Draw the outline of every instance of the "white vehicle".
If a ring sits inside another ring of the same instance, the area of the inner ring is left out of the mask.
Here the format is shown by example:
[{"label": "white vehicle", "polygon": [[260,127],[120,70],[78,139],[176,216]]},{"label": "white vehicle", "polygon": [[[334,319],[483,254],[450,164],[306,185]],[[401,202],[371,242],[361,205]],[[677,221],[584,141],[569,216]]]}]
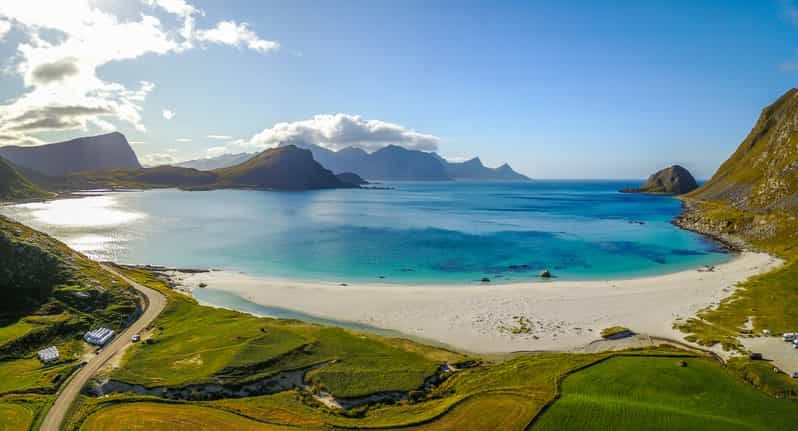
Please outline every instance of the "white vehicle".
[{"label": "white vehicle", "polygon": [[783,340],[786,342],[792,342],[798,339],[798,333],[790,332],[788,333],[784,333],[783,336]]},{"label": "white vehicle", "polygon": [[136,334],[131,337],[131,341],[134,343],[136,343],[140,341],[140,335],[138,334]]},{"label": "white vehicle", "polygon": [[792,373],[792,378],[794,378],[798,379],[798,371],[796,371]]}]

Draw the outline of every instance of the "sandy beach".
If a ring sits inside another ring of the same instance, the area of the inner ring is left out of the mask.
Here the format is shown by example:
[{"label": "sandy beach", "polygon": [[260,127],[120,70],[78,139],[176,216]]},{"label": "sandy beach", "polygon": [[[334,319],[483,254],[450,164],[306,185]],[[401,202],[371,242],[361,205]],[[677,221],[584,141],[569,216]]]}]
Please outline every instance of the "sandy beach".
[{"label": "sandy beach", "polygon": [[665,275],[623,280],[579,281],[532,281],[523,284],[445,285],[340,284],[308,282],[254,277],[234,272],[220,271],[192,274],[175,274],[176,279],[184,288],[193,289],[203,282],[208,288],[231,292],[257,304],[284,308],[331,319],[344,320],[397,331],[410,336],[434,340],[460,350],[478,353],[499,353],[546,350],[566,351],[579,350],[596,339],[603,328],[618,325],[625,326],[639,333],[659,337],[682,339],[683,335],[671,327],[676,320],[690,318],[700,309],[715,304],[733,293],[736,284],[754,275],[770,271],[782,263],[780,259],[763,253],[743,252],[728,262],[715,267],[714,271],[690,270]]}]

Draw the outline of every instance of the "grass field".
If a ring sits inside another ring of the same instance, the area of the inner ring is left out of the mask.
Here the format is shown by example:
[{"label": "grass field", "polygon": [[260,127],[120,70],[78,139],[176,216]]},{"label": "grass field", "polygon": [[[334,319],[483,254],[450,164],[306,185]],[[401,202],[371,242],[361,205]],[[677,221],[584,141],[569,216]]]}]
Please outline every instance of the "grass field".
[{"label": "grass field", "polygon": [[36,428],[36,424],[42,415],[44,407],[49,401],[51,397],[46,395],[28,394],[30,395],[11,395],[0,397],[0,431],[23,431]]},{"label": "grass field", "polygon": [[[161,404],[133,398],[126,404],[124,395],[110,401],[96,400],[87,411],[81,430],[126,429],[170,430],[188,426],[199,431],[217,429],[219,417],[231,421],[235,429],[280,430],[285,428],[314,430],[347,429],[471,430],[512,431],[524,430],[532,422],[532,430],[604,430],[608,429],[683,430],[772,430],[791,429],[798,406],[795,401],[770,397],[739,378],[736,370],[725,368],[710,358],[686,355],[668,351],[641,351],[599,355],[548,354],[523,355],[504,362],[461,371],[445,382],[426,399],[416,402],[401,402],[395,405],[378,405],[345,414],[330,411],[310,402],[297,391],[288,391],[274,395],[186,404]],[[184,416],[190,414],[212,418],[205,424]],[[555,397],[559,383],[562,396],[535,419]]]},{"label": "grass field", "polygon": [[105,409],[99,414],[93,416],[84,423],[82,430],[103,431],[148,430],[192,431],[211,430],[246,431],[282,431],[295,430],[297,428],[261,423],[230,413],[218,410],[189,405],[172,405],[157,403],[138,403],[113,406]]},{"label": "grass field", "polygon": [[0,362],[0,395],[8,393],[36,391],[43,391],[54,392],[58,384],[54,381],[55,376],[60,375],[62,379],[70,372],[74,364],[49,367],[43,367],[41,363],[36,359],[21,359],[17,360],[5,361]]},{"label": "grass field", "polygon": [[[300,426],[331,426],[365,428],[382,427],[410,427],[417,424],[420,429],[484,429],[483,425],[491,423],[493,429],[502,431],[523,428],[547,402],[555,396],[556,382],[563,374],[601,359],[603,355],[544,354],[519,356],[501,363],[462,370],[447,380],[426,399],[394,405],[379,405],[363,409],[357,417],[330,414],[321,409],[308,407],[294,394],[287,393],[267,396],[217,401],[207,404],[260,420]],[[483,424],[478,427],[467,428],[466,423]],[[507,412],[514,412],[510,422],[506,416]]]},{"label": "grass field", "polygon": [[281,371],[300,369],[318,364],[329,363],[311,372],[308,378],[339,397],[353,397],[388,391],[408,391],[421,387],[425,378],[435,373],[442,363],[463,361],[465,356],[403,340],[394,340],[296,321],[259,318],[238,312],[202,306],[187,296],[171,291],[158,279],[143,271],[129,269],[128,274],[138,281],[167,293],[169,300],[167,307],[154,324],[152,343],[139,343],[127,352],[122,366],[111,377],[118,380],[148,386],[180,386],[190,384],[216,382],[239,383],[273,375]]},{"label": "grass field", "polygon": [[32,331],[38,326],[23,320],[18,320],[7,324],[4,326],[0,326],[0,347],[16,339],[26,335]]},{"label": "grass field", "polygon": [[15,403],[4,403],[0,402],[0,431],[17,431],[30,429],[29,428],[34,419],[34,413],[23,405]]},{"label": "grass field", "polygon": [[628,357],[615,357],[565,378],[562,387],[562,397],[538,419],[532,430],[559,430],[568,429],[591,430],[626,429],[669,430],[779,430],[794,429],[798,404],[792,401],[773,399],[741,381],[733,374],[708,359],[700,358],[686,359],[687,367],[680,367],[674,358]]}]

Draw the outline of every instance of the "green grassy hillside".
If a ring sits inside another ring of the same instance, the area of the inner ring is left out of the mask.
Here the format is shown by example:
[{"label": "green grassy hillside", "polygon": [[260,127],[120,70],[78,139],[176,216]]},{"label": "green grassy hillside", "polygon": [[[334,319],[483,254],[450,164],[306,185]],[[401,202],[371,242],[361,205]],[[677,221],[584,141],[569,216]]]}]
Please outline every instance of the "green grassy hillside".
[{"label": "green grassy hillside", "polygon": [[780,430],[793,429],[798,405],[793,401],[773,399],[749,386],[711,360],[704,358],[682,359],[687,364],[683,368],[675,358],[639,357],[623,356],[610,359],[567,377],[562,383],[562,397],[539,418],[532,430],[660,430],[666,431],[687,430]]},{"label": "green grassy hillside", "polygon": [[758,211],[769,209],[790,211],[798,209],[798,199],[795,195],[798,191],[798,89],[791,89],[772,104],[764,109],[754,127],[732,156],[722,165],[711,179],[700,188],[688,196],[695,199],[727,202],[736,208],[743,210]]},{"label": "green grassy hillside", "polygon": [[[0,429],[25,430],[42,418],[43,411],[61,384],[78,365],[82,355],[86,354],[86,347],[79,339],[84,331],[101,325],[118,329],[136,310],[136,296],[123,281],[109,275],[95,263],[50,237],[4,217],[0,216]],[[36,358],[37,349],[56,344],[62,357],[58,363],[45,367]]]},{"label": "green grassy hillside", "polygon": [[[778,255],[787,261],[782,268],[747,281],[729,298],[721,302],[719,307],[702,310],[696,319],[690,319],[679,327],[689,335],[688,339],[706,345],[722,344],[727,350],[740,348],[738,337],[750,335],[768,329],[777,334],[798,329],[798,224],[798,104],[798,90],[793,88],[764,110],[750,133],[735,152],[709,181],[685,197],[686,211],[676,222],[683,227],[754,247]],[[747,321],[753,329],[745,329]]]},{"label": "green grassy hillside", "polygon": [[27,199],[51,197],[51,194],[40,189],[25,178],[17,169],[4,159],[0,157],[0,202]]}]

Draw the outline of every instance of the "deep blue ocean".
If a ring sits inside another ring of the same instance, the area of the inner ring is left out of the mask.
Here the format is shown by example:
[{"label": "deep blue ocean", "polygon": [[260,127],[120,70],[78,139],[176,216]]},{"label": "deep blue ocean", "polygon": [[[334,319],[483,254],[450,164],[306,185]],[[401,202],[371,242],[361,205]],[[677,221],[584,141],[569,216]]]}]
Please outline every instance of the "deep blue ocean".
[{"label": "deep blue ocean", "polygon": [[680,211],[680,202],[670,197],[621,194],[618,189],[640,184],[636,181],[536,181],[527,183],[448,182],[433,183],[388,183],[390,190],[337,190],[292,192],[225,190],[194,192],[167,190],[106,193],[79,198],[1,207],[0,212],[53,235],[92,257],[120,262],[234,270],[258,276],[283,277],[333,282],[438,283],[477,283],[485,276],[493,282],[532,280],[545,268],[561,279],[590,279],[623,278],[672,272],[725,261],[729,258],[715,243],[672,226],[670,222]]}]

